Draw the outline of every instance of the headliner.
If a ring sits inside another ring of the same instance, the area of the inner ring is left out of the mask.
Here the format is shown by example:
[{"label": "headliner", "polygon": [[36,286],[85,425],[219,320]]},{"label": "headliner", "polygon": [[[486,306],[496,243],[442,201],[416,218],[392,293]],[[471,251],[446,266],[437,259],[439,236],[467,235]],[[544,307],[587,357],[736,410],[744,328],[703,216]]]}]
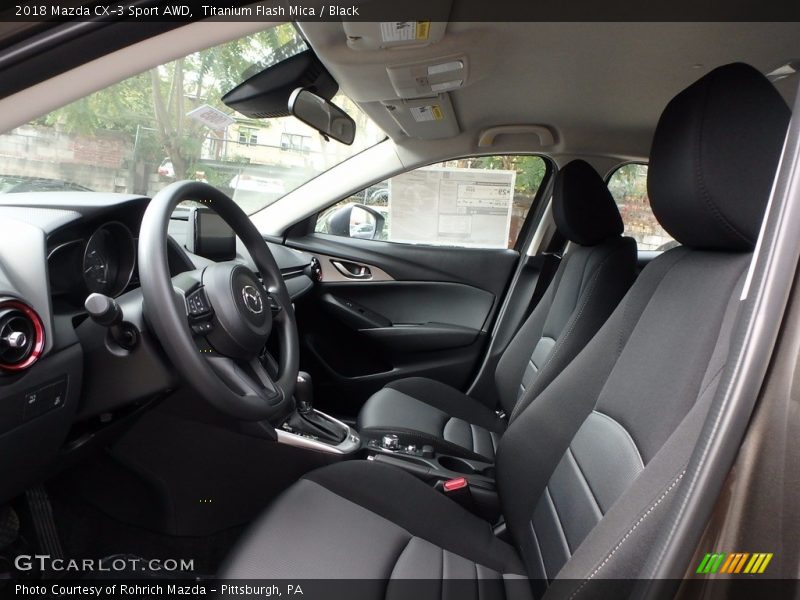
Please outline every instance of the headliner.
[{"label": "headliner", "polygon": [[[421,144],[408,138],[379,102],[397,97],[386,73],[386,65],[462,53],[468,56],[470,71],[468,85],[450,94],[462,132],[476,139],[480,130],[490,126],[525,123],[546,124],[557,132],[556,146],[542,149],[552,155],[613,156],[627,159],[646,158],[658,117],[668,101],[682,89],[716,66],[737,61],[747,62],[765,73],[800,57],[800,23],[449,23],[444,39],[425,48],[358,52],[348,49],[341,23],[300,23],[304,35],[342,87],[400,146]],[[788,101],[798,83],[796,75],[777,84]]]}]

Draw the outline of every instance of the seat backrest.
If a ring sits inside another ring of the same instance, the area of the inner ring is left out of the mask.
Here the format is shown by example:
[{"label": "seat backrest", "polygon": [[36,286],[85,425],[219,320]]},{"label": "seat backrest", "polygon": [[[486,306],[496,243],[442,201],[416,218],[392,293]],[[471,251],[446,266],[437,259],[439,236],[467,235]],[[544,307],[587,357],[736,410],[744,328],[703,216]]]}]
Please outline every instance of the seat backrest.
[{"label": "seat backrest", "polygon": [[581,160],[574,160],[563,167],[556,176],[552,203],[554,219],[558,230],[571,244],[545,293],[501,357],[495,373],[495,380],[501,404],[511,420],[572,360],[600,328],[630,287],[635,277],[637,249],[633,238],[622,237],[623,223],[615,202],[603,180],[589,164]]},{"label": "seat backrest", "polygon": [[730,330],[736,317],[740,292],[769,196],[789,118],[789,108],[771,84],[756,70],[740,63],[715,69],[669,102],[657,126],[650,159],[648,191],[655,216],[682,246],[665,252],[647,266],[607,322],[574,361],[518,416],[501,439],[497,459],[498,484],[506,521],[532,577],[544,582],[558,578],[559,593],[586,590],[585,581],[594,578],[634,578],[638,574],[681,480],[727,359]]}]

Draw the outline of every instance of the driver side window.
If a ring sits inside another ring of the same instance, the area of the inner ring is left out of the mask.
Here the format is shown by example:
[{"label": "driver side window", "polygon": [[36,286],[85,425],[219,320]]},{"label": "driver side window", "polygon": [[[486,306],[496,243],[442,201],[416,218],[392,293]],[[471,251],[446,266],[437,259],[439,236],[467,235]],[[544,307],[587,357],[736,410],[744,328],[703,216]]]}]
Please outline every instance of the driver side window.
[{"label": "driver side window", "polygon": [[548,169],[543,157],[529,155],[501,155],[462,158],[420,168],[393,177],[373,185],[322,211],[317,217],[315,232],[345,237],[413,244],[490,248],[513,248]]}]

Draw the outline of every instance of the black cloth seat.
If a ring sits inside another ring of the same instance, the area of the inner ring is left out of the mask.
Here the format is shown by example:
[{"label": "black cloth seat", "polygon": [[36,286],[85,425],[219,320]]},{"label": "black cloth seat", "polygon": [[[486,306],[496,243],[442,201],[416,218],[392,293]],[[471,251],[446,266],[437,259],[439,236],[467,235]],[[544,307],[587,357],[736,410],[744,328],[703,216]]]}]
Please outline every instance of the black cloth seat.
[{"label": "black cloth seat", "polygon": [[[496,592],[505,595],[504,579],[526,580],[526,569],[516,550],[493,535],[491,526],[413,476],[390,466],[352,460],[311,472],[283,494],[243,540],[228,560],[224,577],[237,579],[260,578],[268,571],[269,578],[288,580],[300,576],[304,579],[421,579],[440,580],[445,572],[463,579],[481,580]],[[303,543],[276,543],[276,540],[312,540],[316,550],[310,553]],[[514,585],[518,598],[530,597],[530,588],[526,585]],[[305,512],[303,518],[297,514],[298,506]],[[355,560],[346,560],[352,550]]]},{"label": "black cloth seat", "polygon": [[553,215],[558,231],[573,244],[561,262],[547,290],[502,356],[495,373],[497,395],[507,418],[501,418],[485,404],[451,387],[427,378],[408,378],[392,382],[368,399],[358,417],[358,429],[366,438],[376,438],[386,433],[397,433],[403,443],[429,444],[439,451],[454,455],[493,461],[500,438],[507,425],[571,361],[599,329],[632,284],[635,274],[637,254],[635,240],[622,236],[623,224],[615,202],[603,180],[588,163],[574,159],[557,174],[553,196]]},{"label": "black cloth seat", "polygon": [[[772,85],[757,70],[737,63],[715,69],[670,102],[659,122],[652,147],[648,191],[656,215],[682,246],[663,253],[645,268],[616,310],[582,352],[509,425],[499,442],[496,464],[498,493],[512,545],[494,538],[488,526],[400,470],[371,462],[347,463],[314,471],[286,492],[248,532],[221,573],[223,577],[272,579],[355,578],[375,584],[363,597],[396,597],[394,581],[421,578],[437,583],[429,597],[502,598],[520,593],[513,576],[527,575],[531,591],[520,597],[569,598],[626,597],[665,527],[670,526],[670,510],[726,366],[741,293],[783,145],[790,110]],[[449,594],[452,580],[471,588],[470,596]],[[614,584],[600,589],[589,584],[596,579],[612,579]]]}]

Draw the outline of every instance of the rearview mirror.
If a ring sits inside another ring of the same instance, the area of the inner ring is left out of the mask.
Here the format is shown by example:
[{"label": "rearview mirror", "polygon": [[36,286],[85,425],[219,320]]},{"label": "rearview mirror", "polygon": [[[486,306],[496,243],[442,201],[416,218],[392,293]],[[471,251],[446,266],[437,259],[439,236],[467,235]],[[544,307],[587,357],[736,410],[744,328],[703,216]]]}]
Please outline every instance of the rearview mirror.
[{"label": "rearview mirror", "polygon": [[288,107],[290,112],[301,121],[320,132],[326,139],[331,138],[348,145],[353,144],[356,128],[355,121],[340,108],[323,98],[303,88],[297,88],[290,97]]}]

